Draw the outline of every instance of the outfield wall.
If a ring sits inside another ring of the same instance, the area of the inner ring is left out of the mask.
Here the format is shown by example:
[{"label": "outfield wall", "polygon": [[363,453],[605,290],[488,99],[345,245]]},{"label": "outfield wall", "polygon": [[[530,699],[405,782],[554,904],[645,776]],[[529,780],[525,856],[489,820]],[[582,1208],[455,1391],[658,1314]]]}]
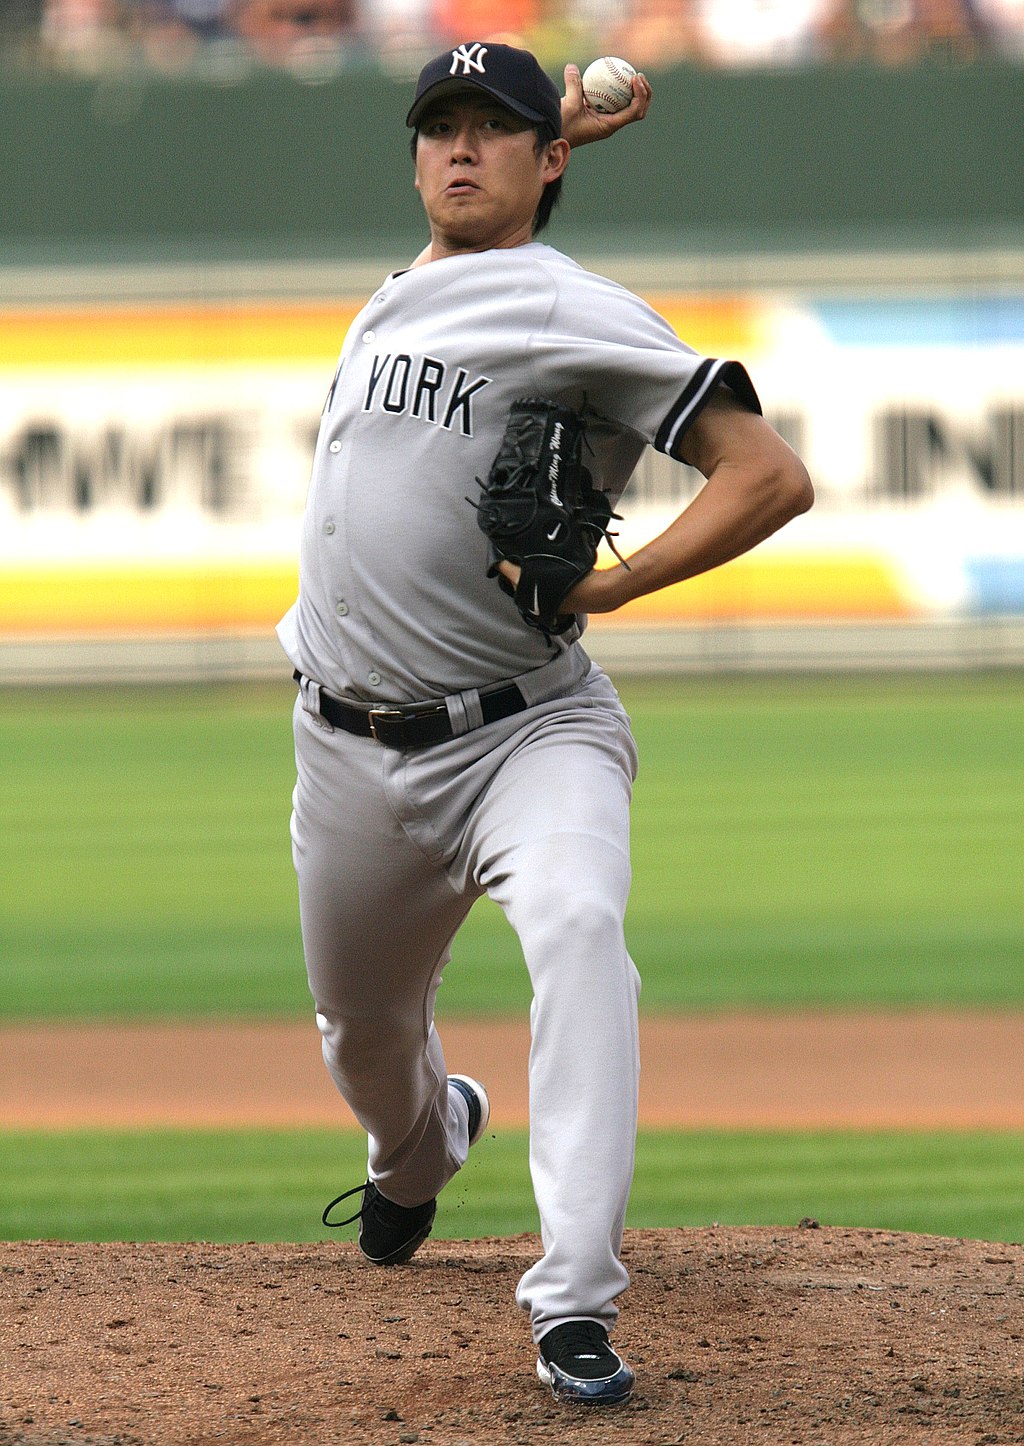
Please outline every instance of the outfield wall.
[{"label": "outfield wall", "polygon": [[[0,639],[266,636],[294,596],[299,527],[318,417],[342,337],[359,304],[351,295],[248,296],[23,301],[0,310]],[[700,291],[661,287],[649,277],[641,289],[681,335],[701,352],[743,359],[756,381],[769,417],[805,458],[818,489],[816,508],[746,558],[638,603],[596,626],[792,622],[861,623],[1024,616],[1024,284],[890,289],[781,287]],[[648,451],[624,499],[620,546],[629,551],[660,530],[694,493],[697,476]]]},{"label": "outfield wall", "polygon": [[[269,73],[213,51],[204,73],[162,74],[128,66],[87,77],[0,69],[4,143],[0,148],[0,260],[81,261],[84,257],[357,256],[402,258],[422,232],[421,211],[412,186],[405,121],[413,76],[354,65],[335,75]],[[574,156],[553,233],[573,253],[595,245],[709,253],[726,246],[763,250],[781,241],[846,250],[867,238],[884,247],[926,237],[952,248],[1024,235],[1024,182],[1016,121],[1024,100],[1024,66],[993,59],[966,65],[933,61],[912,66],[806,65],[766,71],[677,69],[652,73],[654,100],[649,120],[606,145],[587,147]]]},{"label": "outfield wall", "polygon": [[[346,325],[381,275],[417,251],[425,235],[405,141],[409,76],[355,67],[335,75],[271,75],[254,66],[176,76],[117,69],[90,77],[0,71],[0,187],[11,203],[0,209],[0,646],[21,654],[58,639],[102,648],[124,638],[217,650],[232,639],[239,659],[272,640],[272,625],[294,596],[298,530],[317,419]],[[750,556],[593,625],[635,637],[658,629],[783,628],[960,628],[971,638],[990,621],[1024,618],[1024,190],[1012,124],[1024,92],[1024,68],[995,61],[969,65],[799,67],[769,72],[661,71],[649,120],[575,156],[550,239],[649,297],[692,346],[747,363],[772,420],[805,457],[817,485],[818,506]],[[687,503],[696,479],[649,452],[627,494],[621,545],[635,548]]]}]

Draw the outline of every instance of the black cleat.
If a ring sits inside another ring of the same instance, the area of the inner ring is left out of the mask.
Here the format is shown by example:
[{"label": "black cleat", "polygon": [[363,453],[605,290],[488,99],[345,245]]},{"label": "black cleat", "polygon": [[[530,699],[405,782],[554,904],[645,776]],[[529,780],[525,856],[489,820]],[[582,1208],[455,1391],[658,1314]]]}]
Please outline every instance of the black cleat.
[{"label": "black cleat", "polygon": [[[436,1210],[436,1198],[417,1206],[403,1207],[387,1199],[370,1180],[333,1199],[322,1213],[323,1225],[333,1228],[359,1221],[358,1245],[362,1253],[371,1263],[381,1266],[395,1266],[409,1261],[431,1232]],[[480,1083],[467,1076],[449,1076],[449,1086],[466,1100],[469,1111],[469,1145],[476,1144],[488,1122],[490,1111],[488,1096]],[[362,1205],[356,1213],[341,1221],[332,1221],[328,1217],[336,1205],[360,1192],[363,1196]]]},{"label": "black cleat", "polygon": [[382,1266],[398,1265],[407,1262],[430,1234],[436,1210],[436,1199],[432,1199],[419,1206],[408,1208],[400,1206],[386,1199],[371,1182],[367,1182],[361,1215],[358,1242],[361,1252],[371,1263]]},{"label": "black cleat", "polygon": [[635,1383],[634,1371],[610,1348],[606,1329],[593,1320],[575,1320],[554,1328],[543,1336],[538,1346],[537,1373],[542,1382],[550,1387],[555,1399],[592,1405],[620,1404],[627,1401]]},{"label": "black cleat", "polygon": [[[383,1196],[372,1182],[367,1181],[331,1201],[322,1214],[323,1225],[333,1228],[359,1221],[358,1245],[362,1253],[371,1263],[382,1266],[399,1265],[409,1260],[430,1233],[436,1210],[436,1198],[414,1207],[402,1207]],[[341,1221],[333,1221],[328,1218],[332,1209],[342,1201],[362,1192],[363,1204],[355,1214]]]}]

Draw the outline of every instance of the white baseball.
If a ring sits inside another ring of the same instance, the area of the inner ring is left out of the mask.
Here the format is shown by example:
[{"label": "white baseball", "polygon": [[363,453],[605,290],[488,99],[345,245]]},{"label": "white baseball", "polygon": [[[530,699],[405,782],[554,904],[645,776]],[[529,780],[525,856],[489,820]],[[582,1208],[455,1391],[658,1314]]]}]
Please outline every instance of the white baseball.
[{"label": "white baseball", "polygon": [[633,97],[632,81],[637,72],[628,62],[618,57],[606,56],[596,60],[589,65],[582,75],[583,92],[588,104],[595,110],[603,114],[615,113],[628,106]]}]

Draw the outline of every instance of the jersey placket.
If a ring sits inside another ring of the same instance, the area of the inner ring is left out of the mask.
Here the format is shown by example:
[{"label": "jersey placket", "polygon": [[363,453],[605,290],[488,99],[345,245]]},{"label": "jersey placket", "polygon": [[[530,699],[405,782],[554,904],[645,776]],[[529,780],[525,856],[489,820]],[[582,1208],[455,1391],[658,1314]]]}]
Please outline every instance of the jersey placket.
[{"label": "jersey placket", "polygon": [[354,344],[346,346],[322,421],[314,465],[315,502],[313,534],[320,585],[322,614],[330,632],[333,649],[345,676],[364,680],[371,689],[381,677],[368,658],[369,628],[361,607],[359,582],[350,552],[347,519],[353,482],[352,454],[357,444],[357,420],[340,404],[352,386],[358,386],[352,375],[359,372],[368,343],[363,340],[365,334],[373,335],[365,321],[373,302],[353,322]]}]

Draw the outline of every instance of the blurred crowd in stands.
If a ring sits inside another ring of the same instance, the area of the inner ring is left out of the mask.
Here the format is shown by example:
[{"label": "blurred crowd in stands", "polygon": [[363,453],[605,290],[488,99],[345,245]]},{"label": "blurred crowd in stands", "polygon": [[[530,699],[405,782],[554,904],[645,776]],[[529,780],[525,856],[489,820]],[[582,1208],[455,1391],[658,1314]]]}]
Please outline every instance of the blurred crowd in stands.
[{"label": "blurred crowd in stands", "polygon": [[827,61],[907,64],[928,56],[961,63],[996,53],[1024,61],[1024,0],[1,0],[0,41],[7,56],[60,69],[99,70],[132,63],[180,72],[213,59],[285,67],[316,80],[352,64],[382,64],[413,73],[423,58],[464,39],[500,39],[529,46],[552,68],[569,57],[583,63],[600,54],[623,55],[639,68],[652,71],[678,64],[722,67],[789,66]]}]

